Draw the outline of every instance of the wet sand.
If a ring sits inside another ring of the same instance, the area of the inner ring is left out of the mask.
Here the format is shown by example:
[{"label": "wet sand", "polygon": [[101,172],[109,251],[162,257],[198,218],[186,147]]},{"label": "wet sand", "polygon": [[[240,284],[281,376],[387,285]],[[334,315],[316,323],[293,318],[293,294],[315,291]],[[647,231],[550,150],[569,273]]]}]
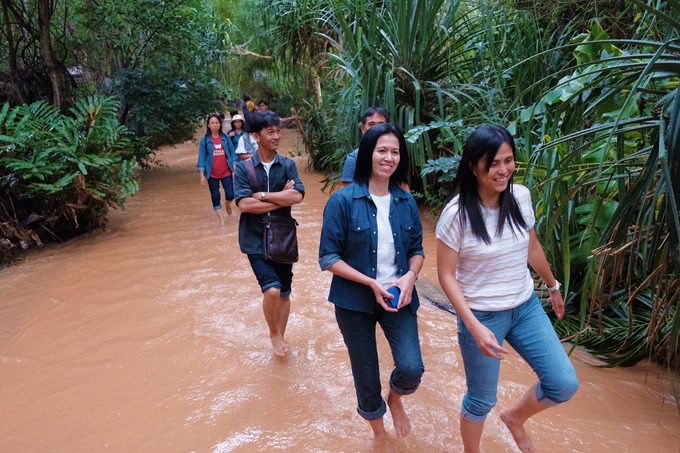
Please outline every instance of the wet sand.
[{"label": "wet sand", "polygon": [[[285,361],[274,358],[261,309],[261,293],[237,241],[238,210],[220,227],[211,208],[208,189],[201,187],[195,169],[197,144],[188,142],[160,154],[165,166],[143,176],[139,194],[128,201],[126,211],[112,211],[108,228],[59,245],[51,245],[29,254],[23,262],[0,273],[0,452],[62,452],[85,451],[142,452],[355,452],[360,451],[415,452],[462,451],[457,416],[466,386],[453,316],[425,302],[419,312],[422,349],[426,370],[420,390],[403,401],[415,429],[406,440],[393,439],[379,448],[372,447],[370,429],[356,412],[356,400],[346,351],[327,298],[331,275],[320,271],[316,261],[322,211],[329,194],[321,192],[321,175],[304,171],[305,161],[296,157],[307,192],[304,202],[292,210],[300,225],[300,262],[295,265],[291,314],[287,335],[293,351]],[[596,369],[597,359],[577,350],[572,357],[582,384],[572,401],[536,416],[528,425],[540,452],[680,452],[680,420],[664,368],[646,362],[631,368]],[[516,451],[511,436],[497,416],[501,408],[513,403],[536,378],[527,365],[513,353],[502,366],[498,406],[490,413],[482,445],[486,452]],[[419,282],[421,293],[438,295],[433,223],[425,219],[425,249],[427,257]],[[383,381],[386,385],[392,361],[384,337],[379,344]],[[280,151],[285,155],[297,148],[294,135],[287,130]],[[389,412],[385,424],[393,432]]]}]

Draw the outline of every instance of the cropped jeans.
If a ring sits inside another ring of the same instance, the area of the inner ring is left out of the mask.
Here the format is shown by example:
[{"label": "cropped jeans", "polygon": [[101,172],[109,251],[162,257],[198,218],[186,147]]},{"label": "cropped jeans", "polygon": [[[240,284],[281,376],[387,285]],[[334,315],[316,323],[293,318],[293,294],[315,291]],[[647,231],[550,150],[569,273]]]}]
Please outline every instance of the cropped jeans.
[{"label": "cropped jeans", "polygon": [[223,178],[214,178],[212,177],[208,178],[208,184],[211,196],[212,204],[214,210],[219,210],[222,208],[221,203],[221,196],[219,188],[221,183],[224,190],[227,203],[230,203],[234,198],[234,191],[233,178],[231,175]]},{"label": "cropped jeans", "polygon": [[[482,324],[493,332],[501,346],[505,339],[532,368],[539,378],[539,382],[536,388],[536,396],[539,402],[546,406],[551,407],[568,400],[574,395],[578,387],[578,382],[574,368],[535,293],[529,300],[512,309],[497,311],[472,311],[474,315]],[[458,335],[466,374],[467,392],[463,399],[461,411],[464,418],[474,423],[482,423],[497,401],[497,388],[501,361],[484,355],[477,345],[472,335],[458,316]]]},{"label": "cropped jeans", "polygon": [[386,404],[381,395],[381,388],[376,336],[376,323],[380,324],[389,343],[394,361],[394,369],[391,374],[389,385],[393,392],[400,395],[413,394],[419,386],[424,369],[421,353],[418,332],[417,315],[405,306],[397,312],[388,312],[376,303],[372,314],[335,307],[336,319],[348,349],[358,402],[357,412],[366,420],[376,420],[382,418],[386,411]]}]

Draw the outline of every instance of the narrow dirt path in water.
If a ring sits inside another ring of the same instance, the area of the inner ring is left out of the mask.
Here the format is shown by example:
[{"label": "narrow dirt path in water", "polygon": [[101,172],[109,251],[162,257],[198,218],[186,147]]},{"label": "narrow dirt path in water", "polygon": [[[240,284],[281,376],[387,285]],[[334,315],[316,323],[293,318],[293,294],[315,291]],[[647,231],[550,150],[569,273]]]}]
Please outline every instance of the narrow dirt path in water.
[{"label": "narrow dirt path in water", "polygon": [[[372,451],[369,426],[355,413],[356,401],[346,352],[327,297],[331,274],[320,272],[316,262],[322,212],[329,195],[321,191],[321,175],[304,171],[305,163],[296,157],[307,192],[304,202],[293,209],[299,224],[301,261],[294,266],[292,310],[287,336],[294,350],[287,360],[274,359],[261,310],[261,294],[245,257],[239,252],[237,240],[238,211],[220,228],[210,206],[208,190],[200,186],[195,167],[197,144],[189,142],[161,153],[166,166],[143,176],[140,193],[129,201],[126,210],[112,213],[108,229],[30,254],[24,262],[0,273],[0,452],[271,452],[343,452]],[[665,370],[649,364],[623,369],[602,369],[591,366],[598,361],[578,351],[573,356],[582,387],[571,402],[539,415],[528,424],[539,450],[546,452],[678,452],[680,443],[680,419],[668,386]],[[420,390],[404,401],[415,429],[407,440],[391,440],[376,451],[397,452],[462,451],[458,427],[458,413],[465,383],[453,316],[424,302],[419,313],[422,348],[426,370]],[[514,451],[513,440],[498,418],[499,409],[515,400],[535,379],[529,367],[514,355],[503,363],[498,404],[487,421],[483,447],[486,452]],[[433,223],[425,221],[425,245],[427,260],[418,285],[423,293],[437,293]],[[379,343],[384,384],[392,361],[385,341]],[[297,148],[295,135],[286,129],[280,152],[285,155]]]}]

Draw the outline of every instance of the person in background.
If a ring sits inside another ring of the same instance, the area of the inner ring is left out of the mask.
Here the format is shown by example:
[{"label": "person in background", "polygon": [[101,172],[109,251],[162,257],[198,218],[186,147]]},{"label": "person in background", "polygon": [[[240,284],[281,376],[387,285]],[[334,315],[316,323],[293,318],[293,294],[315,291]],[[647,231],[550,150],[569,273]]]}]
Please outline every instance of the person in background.
[{"label": "person in background", "polygon": [[231,115],[231,129],[228,134],[231,139],[235,149],[237,148],[240,138],[246,133],[243,128],[244,124],[244,120],[242,116],[237,114]]},{"label": "person in background", "polygon": [[284,337],[290,310],[290,299],[292,279],[292,264],[277,263],[265,260],[263,254],[263,216],[268,213],[279,216],[291,216],[291,206],[302,202],[304,195],[304,187],[298,175],[298,171],[294,161],[277,153],[280,141],[280,118],[272,112],[261,112],[253,116],[251,123],[251,134],[258,143],[258,150],[251,158],[260,191],[256,193],[251,182],[251,175],[245,161],[236,163],[234,184],[236,204],[241,212],[239,227],[239,243],[242,253],[246,254],[263,293],[263,310],[275,356],[285,356],[291,348]]},{"label": "person in background", "polygon": [[458,318],[458,335],[467,381],[467,392],[463,399],[460,417],[460,430],[465,452],[478,452],[485,419],[496,403],[500,365],[504,355],[510,352],[503,347],[504,339],[521,355],[538,375],[539,382],[531,386],[515,405],[500,412],[500,417],[510,431],[521,452],[535,452],[533,443],[524,426],[529,418],[539,412],[569,400],[578,389],[578,381],[575,371],[534,290],[534,283],[526,263],[536,271],[547,287],[552,308],[560,319],[564,314],[564,301],[560,292],[560,283],[555,279],[534,230],[535,221],[529,189],[513,182],[515,167],[515,142],[507,130],[496,125],[483,125],[473,132],[465,142],[458,172],[453,183],[452,197],[442,212],[436,228],[437,246],[437,266],[440,284],[456,311]]},{"label": "person in background", "polygon": [[[358,149],[356,173],[353,184],[338,191],[331,196],[324,210],[319,252],[320,268],[334,273],[328,300],[335,305],[335,316],[348,350],[358,402],[357,412],[369,423],[376,441],[386,436],[383,417],[389,405],[397,438],[407,437],[411,430],[411,424],[402,404],[402,396],[414,393],[419,386],[424,371],[418,334],[417,311],[420,304],[414,284],[423,265],[422,227],[415,199],[400,187],[408,175],[409,163],[404,137],[393,124],[379,124],[365,133]],[[390,378],[386,404],[382,396],[376,339],[376,324],[380,324],[391,349],[394,365]],[[387,291],[399,289],[398,297]]]},{"label": "person in background", "polygon": [[236,159],[232,140],[222,132],[222,122],[218,113],[212,113],[208,117],[206,134],[200,139],[197,170],[200,174],[200,182],[202,186],[209,186],[213,208],[220,225],[224,225],[224,216],[222,211],[221,196],[219,188],[221,183],[225,194],[227,215],[232,215],[232,209],[230,204],[234,197],[233,180],[232,176]]},{"label": "person in background", "polygon": [[[367,109],[362,116],[361,120],[360,129],[363,136],[370,128],[379,124],[389,123],[390,119],[389,113],[384,108],[373,106]],[[354,179],[358,149],[356,149],[347,155],[343,170],[341,182],[343,188],[352,183]],[[402,188],[408,191],[409,190],[407,181],[402,182]]]}]

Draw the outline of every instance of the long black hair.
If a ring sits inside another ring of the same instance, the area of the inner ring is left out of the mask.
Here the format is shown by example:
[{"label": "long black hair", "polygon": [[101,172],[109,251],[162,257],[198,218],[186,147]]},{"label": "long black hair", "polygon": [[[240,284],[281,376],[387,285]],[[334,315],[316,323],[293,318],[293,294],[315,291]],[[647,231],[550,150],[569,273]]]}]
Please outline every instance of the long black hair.
[{"label": "long black hair", "polygon": [[[490,124],[485,124],[476,129],[468,138],[463,146],[463,152],[457,174],[454,180],[450,199],[459,194],[459,208],[461,227],[469,221],[473,235],[487,244],[491,242],[480,208],[481,200],[477,188],[478,182],[472,170],[482,158],[486,158],[485,171],[488,172],[498,151],[504,143],[511,147],[514,159],[516,155],[515,143],[510,133],[503,127]],[[514,232],[515,228],[527,230],[528,226],[512,193],[513,176],[510,175],[506,189],[500,193],[499,202],[499,220],[496,235],[500,237],[506,222]]]},{"label": "long black hair", "polygon": [[390,177],[390,185],[398,186],[402,183],[407,182],[409,170],[409,159],[405,140],[403,135],[397,127],[389,123],[385,123],[374,126],[365,133],[361,139],[358,151],[354,179],[355,183],[367,185],[372,174],[372,157],[379,138],[384,135],[391,134],[397,137],[399,144],[399,151],[400,159],[396,169]]},{"label": "long black hair", "polygon": [[[220,126],[222,126],[222,120],[219,115],[218,113],[212,113],[207,116],[206,125],[206,132],[205,137],[210,136],[212,132],[209,125],[211,119],[213,118],[217,118],[220,123]],[[219,136],[223,135],[221,128],[220,127]]]}]

